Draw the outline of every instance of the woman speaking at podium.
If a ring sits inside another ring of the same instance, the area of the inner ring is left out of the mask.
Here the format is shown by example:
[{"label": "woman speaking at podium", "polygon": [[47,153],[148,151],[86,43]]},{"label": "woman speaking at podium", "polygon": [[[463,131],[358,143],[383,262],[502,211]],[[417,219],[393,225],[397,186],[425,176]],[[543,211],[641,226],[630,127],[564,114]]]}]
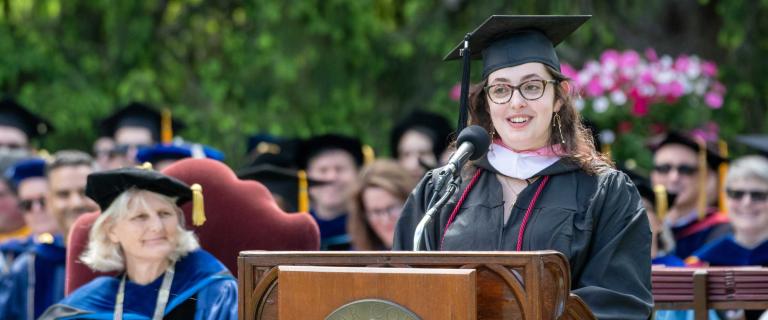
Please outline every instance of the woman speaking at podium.
[{"label": "woman speaking at podium", "polygon": [[[584,127],[571,99],[573,91],[567,79],[560,71],[560,65],[554,47],[587,20],[589,16],[492,16],[466,38],[446,59],[464,59],[463,87],[459,131],[468,124],[481,126],[492,138],[486,155],[461,167],[459,188],[425,228],[419,250],[472,251],[512,251],[555,250],[564,254],[570,262],[573,293],[583,299],[599,319],[647,319],[652,312],[650,238],[649,224],[638,193],[630,179],[612,166],[610,160],[595,150],[591,135]],[[431,204],[443,194],[434,190],[439,168],[428,173],[410,195],[397,226],[394,243],[394,250],[414,250],[414,231]],[[470,58],[483,59],[483,81],[472,86],[467,95]]]}]

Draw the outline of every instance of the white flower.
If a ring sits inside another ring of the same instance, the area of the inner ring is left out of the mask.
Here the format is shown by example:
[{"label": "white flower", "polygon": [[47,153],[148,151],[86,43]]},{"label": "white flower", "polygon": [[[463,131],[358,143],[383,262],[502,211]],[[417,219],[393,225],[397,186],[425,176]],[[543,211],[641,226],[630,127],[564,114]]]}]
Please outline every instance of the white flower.
[{"label": "white flower", "polygon": [[574,100],[574,106],[578,112],[582,111],[585,106],[585,102],[583,98],[580,97]]},{"label": "white flower", "polygon": [[625,94],[623,91],[619,90],[615,90],[611,92],[610,97],[611,103],[612,101],[614,105],[616,105],[620,106],[625,104],[627,99]]},{"label": "white flower", "polygon": [[597,113],[601,113],[606,112],[610,104],[609,100],[606,97],[602,96],[596,99],[595,99],[592,106],[593,110]]},{"label": "white flower", "polygon": [[599,138],[603,144],[612,144],[615,140],[615,134],[612,130],[606,129],[607,130],[602,130],[599,134]]}]

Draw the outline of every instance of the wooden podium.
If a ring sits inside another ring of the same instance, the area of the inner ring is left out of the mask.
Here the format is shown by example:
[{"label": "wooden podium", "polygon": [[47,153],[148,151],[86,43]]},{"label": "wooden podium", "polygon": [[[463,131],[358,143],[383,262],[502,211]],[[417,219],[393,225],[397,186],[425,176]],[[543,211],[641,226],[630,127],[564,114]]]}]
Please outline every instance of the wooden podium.
[{"label": "wooden podium", "polygon": [[581,299],[570,293],[570,277],[569,266],[564,256],[556,251],[514,252],[285,252],[243,251],[238,258],[239,306],[240,319],[248,320],[299,319],[335,319],[327,316],[357,303],[387,304],[403,312],[410,312],[419,319],[595,319]]}]

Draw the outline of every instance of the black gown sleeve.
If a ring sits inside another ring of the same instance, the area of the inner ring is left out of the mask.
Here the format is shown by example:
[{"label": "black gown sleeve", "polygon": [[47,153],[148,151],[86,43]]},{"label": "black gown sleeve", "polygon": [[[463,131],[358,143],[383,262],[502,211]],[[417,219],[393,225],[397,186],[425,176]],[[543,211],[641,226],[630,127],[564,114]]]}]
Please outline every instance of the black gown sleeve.
[{"label": "black gown sleeve", "polygon": [[[409,196],[405,204],[395,230],[393,245],[393,251],[411,251],[413,248],[413,234],[416,227],[424,215],[427,206],[431,198],[432,182],[432,171],[429,171],[416,186]],[[435,221],[439,219],[435,214],[431,224],[427,226],[425,232],[429,231],[430,227],[435,225]],[[434,243],[429,244],[434,248]]]},{"label": "black gown sleeve", "polygon": [[613,171],[603,176],[599,188],[587,210],[587,214],[593,217],[593,229],[587,258],[572,267],[573,282],[572,292],[581,297],[592,310],[598,319],[648,319],[652,312],[653,303],[651,291],[651,260],[650,253],[651,233],[647,216],[637,189],[623,172]]}]

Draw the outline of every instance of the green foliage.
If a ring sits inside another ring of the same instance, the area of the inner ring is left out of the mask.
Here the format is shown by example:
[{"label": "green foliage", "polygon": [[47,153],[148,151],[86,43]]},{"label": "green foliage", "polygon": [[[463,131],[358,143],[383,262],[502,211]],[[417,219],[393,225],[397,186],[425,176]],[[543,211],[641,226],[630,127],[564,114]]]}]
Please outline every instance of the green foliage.
[{"label": "green foliage", "polygon": [[[460,78],[460,64],[440,62],[443,56],[469,31],[491,14],[594,14],[592,21],[559,48],[562,59],[576,65],[609,47],[642,49],[659,38],[626,40],[617,30],[617,25],[637,26],[657,23],[648,17],[648,10],[664,11],[667,1],[657,0],[643,2],[643,7],[622,1],[606,4],[566,1],[524,1],[506,2],[451,0],[267,0],[253,1],[151,0],[123,1],[93,0],[4,0],[0,2],[0,91],[17,96],[22,102],[51,119],[58,130],[41,144],[49,149],[77,148],[87,150],[98,135],[94,122],[130,100],[143,100],[169,109],[190,127],[179,134],[187,139],[213,145],[228,153],[228,162],[236,168],[243,164],[246,135],[260,132],[303,137],[332,130],[358,136],[384,154],[388,154],[387,137],[392,123],[410,110],[420,108],[435,111],[456,119],[457,102],[449,99],[449,90]],[[768,2],[722,1],[692,1],[695,6],[705,8],[716,7],[722,26],[714,44],[724,54],[713,58],[722,66],[723,81],[729,88],[725,107],[714,114],[726,134],[733,135],[746,127],[751,130],[761,129],[767,113],[760,111],[758,120],[744,118],[742,110],[759,111],[768,99],[768,82],[760,78],[768,72],[761,58],[768,52],[768,40],[755,30],[768,30],[765,19],[757,18],[768,13]]]}]

